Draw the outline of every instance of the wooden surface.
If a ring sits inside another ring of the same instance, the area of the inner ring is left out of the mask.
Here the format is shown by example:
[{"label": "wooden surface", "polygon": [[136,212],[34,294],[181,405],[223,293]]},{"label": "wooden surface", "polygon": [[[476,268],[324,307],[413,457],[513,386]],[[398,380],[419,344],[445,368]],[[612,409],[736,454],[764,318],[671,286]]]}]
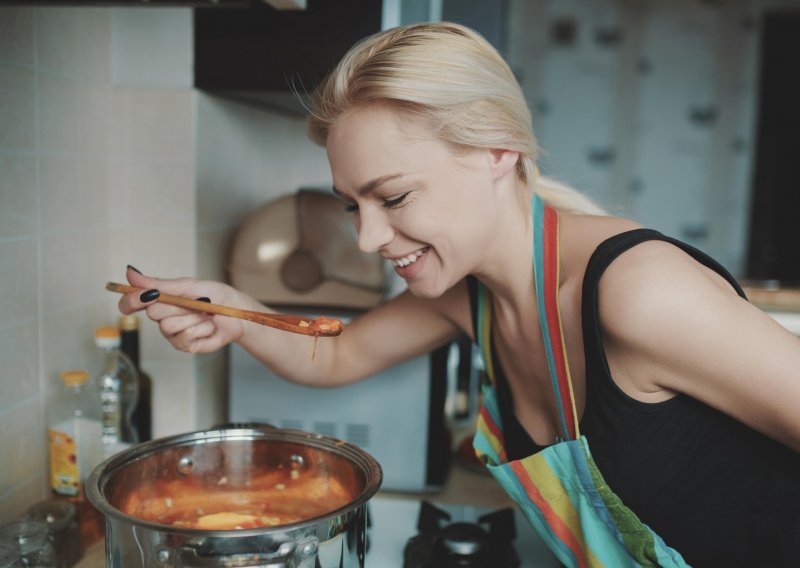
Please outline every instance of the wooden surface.
[{"label": "wooden surface", "polygon": [[84,552],[83,556],[79,562],[74,565],[74,568],[101,568],[105,566],[104,549],[104,541],[100,540],[92,545],[86,550]]},{"label": "wooden surface", "polygon": [[764,310],[770,311],[781,311],[800,312],[800,288],[771,288],[767,287],[743,285],[743,288],[750,302]]}]

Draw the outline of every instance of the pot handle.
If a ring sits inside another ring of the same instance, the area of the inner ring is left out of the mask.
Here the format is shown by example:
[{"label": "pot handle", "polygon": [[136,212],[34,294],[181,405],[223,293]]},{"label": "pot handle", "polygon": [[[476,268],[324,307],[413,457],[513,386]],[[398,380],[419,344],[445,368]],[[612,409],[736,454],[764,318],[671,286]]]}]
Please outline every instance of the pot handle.
[{"label": "pot handle", "polygon": [[315,566],[315,561],[318,551],[318,539],[314,536],[294,542],[282,542],[275,551],[268,551],[226,554],[204,554],[194,547],[185,547],[177,549],[171,549],[163,547],[155,551],[154,558],[150,565],[159,568],[170,568],[174,567],[189,568],[198,568],[226,566],[235,566],[245,568],[302,568]]}]

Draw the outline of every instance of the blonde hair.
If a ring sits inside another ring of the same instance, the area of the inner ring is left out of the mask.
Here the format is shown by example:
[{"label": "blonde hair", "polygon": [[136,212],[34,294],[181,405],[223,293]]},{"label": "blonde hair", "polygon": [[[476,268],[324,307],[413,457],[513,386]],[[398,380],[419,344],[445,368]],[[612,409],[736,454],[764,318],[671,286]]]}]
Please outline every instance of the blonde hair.
[{"label": "blonde hair", "polygon": [[481,35],[466,27],[451,23],[424,23],[395,28],[371,36],[354,45],[316,90],[308,126],[310,137],[324,147],[329,132],[337,120],[353,109],[366,104],[387,104],[426,121],[442,141],[456,148],[504,149],[518,152],[517,175],[547,202],[559,209],[584,213],[602,213],[601,209],[589,199],[569,186],[539,177],[536,165],[538,146],[532,127],[531,115],[518,82],[502,57]]}]

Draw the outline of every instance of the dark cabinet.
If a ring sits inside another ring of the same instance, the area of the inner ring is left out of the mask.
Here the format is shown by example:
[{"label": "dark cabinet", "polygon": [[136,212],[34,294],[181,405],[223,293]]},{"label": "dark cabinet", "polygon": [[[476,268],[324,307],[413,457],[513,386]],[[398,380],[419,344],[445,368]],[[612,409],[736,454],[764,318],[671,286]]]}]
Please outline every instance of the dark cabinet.
[{"label": "dark cabinet", "polygon": [[308,0],[306,9],[294,11],[277,10],[263,3],[256,3],[245,8],[222,10],[194,10],[194,81],[195,88],[262,104],[300,116],[305,115],[304,102],[319,82],[355,42],[381,30],[381,0]]}]

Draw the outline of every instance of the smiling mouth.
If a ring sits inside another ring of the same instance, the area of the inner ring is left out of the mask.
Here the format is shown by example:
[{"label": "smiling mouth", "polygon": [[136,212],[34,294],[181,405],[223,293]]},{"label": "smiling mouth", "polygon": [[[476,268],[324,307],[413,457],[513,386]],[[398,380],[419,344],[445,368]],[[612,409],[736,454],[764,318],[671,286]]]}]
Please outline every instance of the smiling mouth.
[{"label": "smiling mouth", "polygon": [[429,250],[429,247],[425,247],[404,257],[399,258],[392,261],[395,267],[405,267],[409,266],[414,263],[424,254]]}]

